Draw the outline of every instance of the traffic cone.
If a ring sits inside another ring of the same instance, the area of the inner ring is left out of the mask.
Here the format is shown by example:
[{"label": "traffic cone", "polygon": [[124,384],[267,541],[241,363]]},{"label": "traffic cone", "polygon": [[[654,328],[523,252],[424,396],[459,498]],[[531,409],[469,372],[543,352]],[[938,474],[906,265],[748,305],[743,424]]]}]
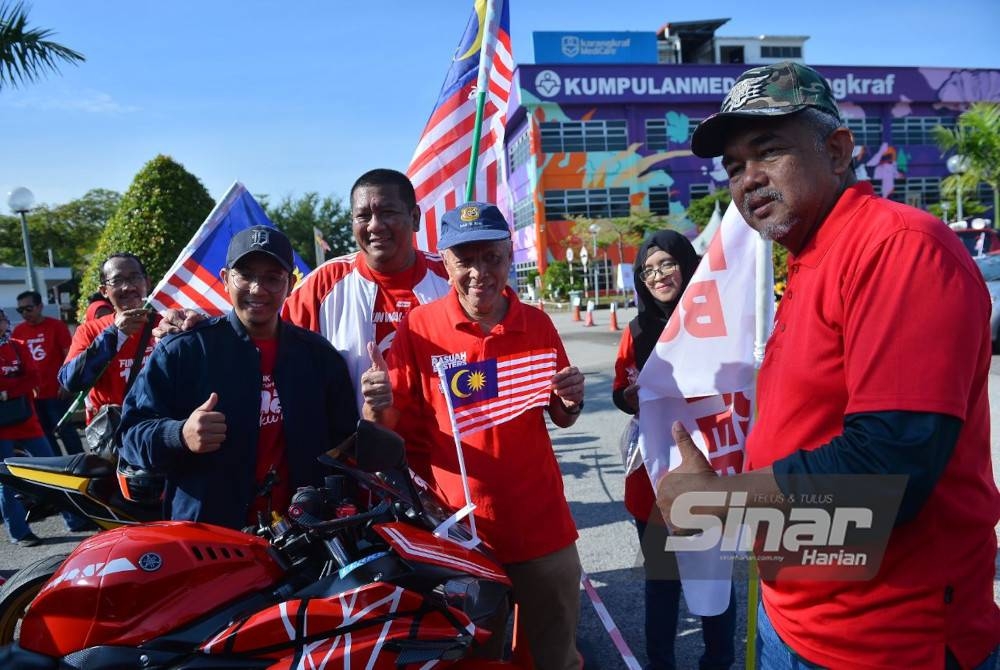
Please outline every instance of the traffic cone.
[{"label": "traffic cone", "polygon": [[617,303],[613,302],[610,305],[610,311],[609,330],[613,332],[619,330],[617,319],[616,304]]},{"label": "traffic cone", "polygon": [[587,305],[586,316],[586,320],[584,324],[585,327],[591,327],[595,326],[593,314],[594,309],[594,305],[593,301],[588,301]]},{"label": "traffic cone", "polygon": [[580,306],[579,301],[574,301],[573,305],[572,316],[572,320],[577,322],[581,322]]}]

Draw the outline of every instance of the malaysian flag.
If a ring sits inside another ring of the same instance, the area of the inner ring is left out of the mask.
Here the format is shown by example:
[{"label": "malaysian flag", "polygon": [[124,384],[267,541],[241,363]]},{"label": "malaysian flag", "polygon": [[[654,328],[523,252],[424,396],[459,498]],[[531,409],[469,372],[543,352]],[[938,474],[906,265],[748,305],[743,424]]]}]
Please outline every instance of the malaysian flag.
[{"label": "malaysian flag", "polygon": [[556,371],[556,350],[550,348],[490,359],[449,368],[445,372],[445,380],[454,410],[456,426],[461,434],[468,435],[505,422],[515,418],[530,408],[547,405],[550,400],[552,378]]},{"label": "malaysian flag", "polygon": [[[225,288],[218,273],[226,264],[226,255],[230,239],[240,230],[258,225],[274,227],[262,208],[241,183],[236,181],[209,215],[149,297],[149,301],[157,310],[190,308],[213,316],[229,312],[231,305]],[[301,279],[310,269],[295,252],[296,280]]]},{"label": "malaysian flag", "polygon": [[514,65],[509,32],[509,13],[507,0],[494,0],[496,20],[487,26],[487,0],[476,0],[472,16],[460,42],[434,109],[426,125],[407,172],[415,187],[417,202],[423,212],[424,224],[415,236],[417,246],[428,251],[436,251],[438,221],[445,212],[464,202],[472,149],[476,110],[475,89],[481,55],[489,65],[489,82],[480,135],[479,155],[474,198],[498,204],[498,184],[503,177],[504,131]]}]

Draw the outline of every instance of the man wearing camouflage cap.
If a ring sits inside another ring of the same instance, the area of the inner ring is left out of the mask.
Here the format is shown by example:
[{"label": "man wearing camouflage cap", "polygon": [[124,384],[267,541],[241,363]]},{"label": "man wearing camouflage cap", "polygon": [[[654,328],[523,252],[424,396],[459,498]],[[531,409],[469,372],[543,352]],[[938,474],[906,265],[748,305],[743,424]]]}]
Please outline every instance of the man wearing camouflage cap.
[{"label": "man wearing camouflage cap", "polygon": [[751,492],[747,507],[824,493],[808,484],[826,476],[905,476],[902,498],[878,571],[857,582],[825,578],[763,579],[757,641],[758,668],[994,668],[1000,639],[1000,612],[992,596],[997,544],[994,528],[1000,518],[1000,498],[992,474],[987,383],[991,359],[989,323],[991,304],[979,271],[953,232],[927,212],[876,197],[869,182],[856,182],[852,164],[853,136],[842,124],[829,86],[819,73],[803,65],[787,62],[753,68],[739,77],[719,112],[700,123],[692,139],[692,151],[700,157],[722,156],[735,204],[751,228],[788,249],[789,279],[759,375],[757,422],[746,443],[750,473],[718,479],[679,422],[673,429],[684,463],[658,482],[658,503],[667,519],[677,498],[689,491]]}]

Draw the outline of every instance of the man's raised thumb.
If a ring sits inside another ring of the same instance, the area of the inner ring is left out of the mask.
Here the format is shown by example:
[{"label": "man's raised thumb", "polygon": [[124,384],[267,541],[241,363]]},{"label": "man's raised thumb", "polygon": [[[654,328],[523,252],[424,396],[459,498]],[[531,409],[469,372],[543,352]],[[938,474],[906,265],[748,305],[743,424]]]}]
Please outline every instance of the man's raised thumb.
[{"label": "man's raised thumb", "polygon": [[195,410],[207,411],[213,411],[218,402],[218,396],[216,392],[212,392],[207,400],[200,406]]},{"label": "man's raised thumb", "polygon": [[693,458],[697,458],[704,459],[704,456],[698,448],[691,437],[690,433],[686,430],[680,421],[674,421],[672,425],[672,435],[679,449],[682,460],[689,461]]},{"label": "man's raised thumb", "polygon": [[370,342],[366,345],[371,359],[373,368],[382,371],[387,371],[388,367],[379,348],[375,342]]}]

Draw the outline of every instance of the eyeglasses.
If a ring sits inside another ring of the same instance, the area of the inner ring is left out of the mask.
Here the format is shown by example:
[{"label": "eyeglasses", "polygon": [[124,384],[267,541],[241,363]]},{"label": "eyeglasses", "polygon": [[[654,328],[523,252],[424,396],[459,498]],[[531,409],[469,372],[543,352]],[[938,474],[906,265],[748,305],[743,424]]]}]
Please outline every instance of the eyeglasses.
[{"label": "eyeglasses", "polygon": [[30,311],[32,311],[37,307],[34,305],[25,305],[23,306],[19,306],[15,308],[18,313],[23,314]]},{"label": "eyeglasses", "polygon": [[678,269],[679,265],[676,261],[664,261],[656,266],[644,269],[639,276],[645,283],[658,277],[666,277],[674,273]]},{"label": "eyeglasses", "polygon": [[245,274],[235,269],[231,269],[229,275],[235,287],[240,290],[250,290],[251,286],[255,284],[270,293],[275,293],[280,291],[285,288],[287,281],[287,275],[281,273]]},{"label": "eyeglasses", "polygon": [[120,275],[107,278],[103,283],[104,286],[115,288],[119,288],[124,286],[127,284],[133,287],[138,287],[145,279],[145,275],[140,273],[136,273],[128,275]]}]

